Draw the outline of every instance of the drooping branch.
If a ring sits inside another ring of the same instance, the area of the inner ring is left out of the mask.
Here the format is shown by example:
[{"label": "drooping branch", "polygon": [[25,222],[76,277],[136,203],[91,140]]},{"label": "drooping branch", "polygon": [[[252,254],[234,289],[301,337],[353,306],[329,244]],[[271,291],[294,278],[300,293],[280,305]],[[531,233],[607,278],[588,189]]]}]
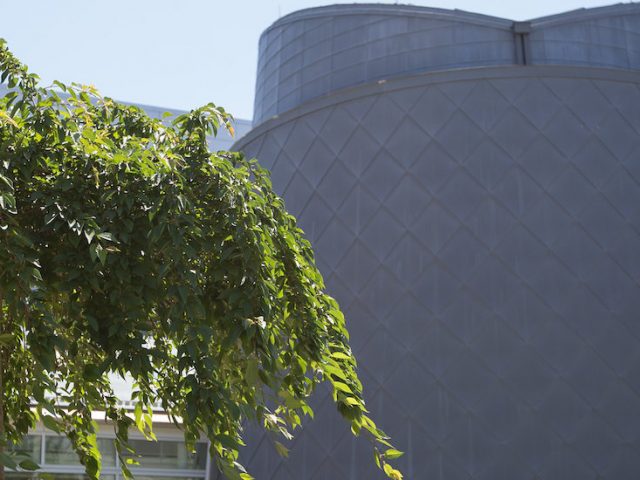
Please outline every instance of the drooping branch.
[{"label": "drooping branch", "polygon": [[[42,89],[0,40],[0,73],[14,90],[0,100],[0,287],[11,288],[16,324],[11,330],[20,341],[4,364],[3,388],[10,383],[11,401],[2,405],[12,438],[17,440],[36,424],[29,404],[33,399],[46,427],[67,434],[92,480],[100,477],[100,463],[90,416],[93,410],[105,410],[118,429],[116,440],[125,450],[130,423],[151,437],[151,406],[159,403],[184,432],[188,446],[203,434],[209,439],[214,460],[229,479],[251,479],[238,461],[245,420],[257,420],[264,428],[286,438],[312,413],[307,399],[321,381],[331,384],[334,403],[356,434],[366,429],[378,447],[389,446],[383,432],[368,418],[344,319],[336,302],[324,292],[324,281],[314,262],[311,246],[273,189],[267,171],[238,153],[210,153],[206,137],[231,124],[231,117],[222,109],[210,104],[180,116],[169,126],[137,109],[100,97],[94,88],[56,83],[57,90]],[[111,373],[134,378],[135,422],[116,409],[109,382]],[[386,463],[396,453],[377,453],[379,466],[394,480],[400,475]]]}]

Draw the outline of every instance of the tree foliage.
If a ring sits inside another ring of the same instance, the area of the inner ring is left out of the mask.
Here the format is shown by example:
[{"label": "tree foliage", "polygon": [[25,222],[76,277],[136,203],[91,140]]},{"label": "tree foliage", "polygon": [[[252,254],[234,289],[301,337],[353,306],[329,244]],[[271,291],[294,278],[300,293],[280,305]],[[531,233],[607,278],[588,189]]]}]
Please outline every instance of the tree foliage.
[{"label": "tree foliage", "polygon": [[[101,467],[92,412],[101,410],[114,427],[117,451],[128,450],[128,430],[134,426],[153,439],[150,411],[158,403],[184,432],[188,446],[204,435],[210,441],[212,458],[229,479],[251,479],[237,459],[244,421],[255,421],[277,436],[289,437],[305,415],[313,415],[307,399],[319,383],[328,382],[333,388],[333,401],[356,435],[365,430],[374,444],[376,462],[390,478],[402,478],[386,461],[399,455],[367,414],[342,312],[334,300],[323,292],[323,280],[314,263],[312,249],[272,188],[267,172],[238,153],[209,152],[207,136],[230,126],[231,117],[213,103],[175,118],[169,126],[137,109],[100,97],[94,88],[55,82],[55,88],[43,88],[2,42],[0,46],[0,77],[11,89],[0,101],[0,246],[0,446],[17,442],[38,422],[69,437],[88,475],[97,480]],[[117,401],[108,378],[115,373],[135,380],[135,412],[127,412]],[[0,451],[1,463],[10,467],[37,468],[30,460],[12,457],[5,448]],[[125,477],[131,476],[125,462],[121,462]]]}]

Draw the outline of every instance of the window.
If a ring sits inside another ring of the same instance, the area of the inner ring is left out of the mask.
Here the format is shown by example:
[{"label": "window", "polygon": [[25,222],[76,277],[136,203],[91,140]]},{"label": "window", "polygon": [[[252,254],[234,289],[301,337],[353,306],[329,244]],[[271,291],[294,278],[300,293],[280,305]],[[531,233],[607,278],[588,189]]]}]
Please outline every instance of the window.
[{"label": "window", "polygon": [[[188,451],[183,440],[168,438],[161,438],[156,442],[139,439],[130,440],[130,444],[137,452],[136,460],[140,465],[131,465],[130,469],[138,480],[202,480],[206,477],[207,461],[207,444],[203,442],[196,443],[194,452]],[[69,440],[65,437],[46,432],[26,436],[22,443],[11,448],[16,452],[26,454],[42,467],[36,473],[6,471],[6,480],[30,480],[39,478],[38,473],[47,473],[47,478],[53,480],[84,480],[86,477]],[[100,437],[97,442],[102,455],[102,480],[121,480],[119,464],[113,440],[105,437]],[[127,453],[122,459],[129,458],[133,455]]]},{"label": "window", "polygon": [[[206,470],[206,457],[207,453],[206,444],[200,443],[196,445],[196,451],[193,453],[187,451],[184,441],[165,441],[151,442],[144,440],[133,440],[129,442],[138,455],[137,461],[140,463],[136,468],[150,468],[198,470]],[[124,459],[131,455],[123,455]]]},{"label": "window", "polygon": [[18,445],[14,445],[9,448],[15,453],[28,456],[35,461],[39,462],[40,458],[41,444],[41,438],[42,437],[38,436],[29,435],[24,437],[23,441]]},{"label": "window", "polygon": [[[44,463],[53,465],[78,464],[77,455],[73,449],[69,440],[63,436],[46,435],[45,442]],[[116,466],[115,452],[115,448],[112,440],[105,438],[98,438],[98,444],[102,457],[102,464],[103,468]]]}]

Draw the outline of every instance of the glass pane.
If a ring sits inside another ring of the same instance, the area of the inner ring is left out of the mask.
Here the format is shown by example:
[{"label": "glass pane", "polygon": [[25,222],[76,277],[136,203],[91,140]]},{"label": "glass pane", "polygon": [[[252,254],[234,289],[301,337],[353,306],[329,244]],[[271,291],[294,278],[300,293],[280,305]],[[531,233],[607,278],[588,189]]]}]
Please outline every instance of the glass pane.
[{"label": "glass pane", "polygon": [[[116,463],[116,450],[112,439],[102,438],[98,438],[98,446],[102,456],[102,467],[115,467]],[[108,477],[101,476],[101,478],[106,478]]]},{"label": "glass pane", "polygon": [[[65,436],[51,436],[47,435],[45,439],[45,463],[50,464],[79,465],[79,461],[77,455],[70,442]],[[115,449],[112,439],[98,438],[98,446],[102,456],[102,467],[115,467]]]},{"label": "glass pane", "polygon": [[[144,468],[187,469],[204,470],[206,466],[207,450],[205,442],[196,444],[196,451],[193,453],[187,451],[184,442],[178,441],[161,441],[131,440],[129,443],[139,457],[135,457],[139,464],[133,467]],[[127,453],[122,457],[126,458],[133,455]]]},{"label": "glass pane", "polygon": [[65,436],[45,436],[45,464],[57,464],[78,465],[79,463],[76,452],[74,451],[70,442]]},{"label": "glass pane", "polygon": [[23,439],[19,444],[10,446],[10,450],[20,455],[25,455],[32,459],[34,462],[39,463],[40,461],[40,454],[41,436],[37,435],[26,435]]}]

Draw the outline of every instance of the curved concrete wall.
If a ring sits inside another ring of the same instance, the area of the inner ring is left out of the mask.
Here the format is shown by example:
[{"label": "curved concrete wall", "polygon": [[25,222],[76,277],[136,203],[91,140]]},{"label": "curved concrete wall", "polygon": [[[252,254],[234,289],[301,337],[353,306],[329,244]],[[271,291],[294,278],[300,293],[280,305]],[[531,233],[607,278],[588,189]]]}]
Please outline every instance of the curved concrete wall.
[{"label": "curved concrete wall", "polygon": [[358,85],[374,80],[427,71],[525,63],[583,65],[638,69],[640,65],[640,4],[622,5],[573,12],[526,22],[518,22],[464,12],[407,6],[354,4],[315,8],[293,13],[274,23],[261,37],[254,109],[254,125],[310,100],[341,88]]},{"label": "curved concrete wall", "polygon": [[[640,73],[584,68],[531,66],[476,69],[420,75],[338,92],[290,111],[257,127],[237,146],[272,170],[274,183],[314,245],[329,290],[344,307],[371,414],[406,454],[399,462],[408,479],[451,480],[636,479],[640,467]],[[367,440],[354,440],[335,412],[328,394],[316,397],[316,420],[300,431],[288,460],[280,460],[265,440],[244,458],[252,472],[262,479],[378,479]]]}]

